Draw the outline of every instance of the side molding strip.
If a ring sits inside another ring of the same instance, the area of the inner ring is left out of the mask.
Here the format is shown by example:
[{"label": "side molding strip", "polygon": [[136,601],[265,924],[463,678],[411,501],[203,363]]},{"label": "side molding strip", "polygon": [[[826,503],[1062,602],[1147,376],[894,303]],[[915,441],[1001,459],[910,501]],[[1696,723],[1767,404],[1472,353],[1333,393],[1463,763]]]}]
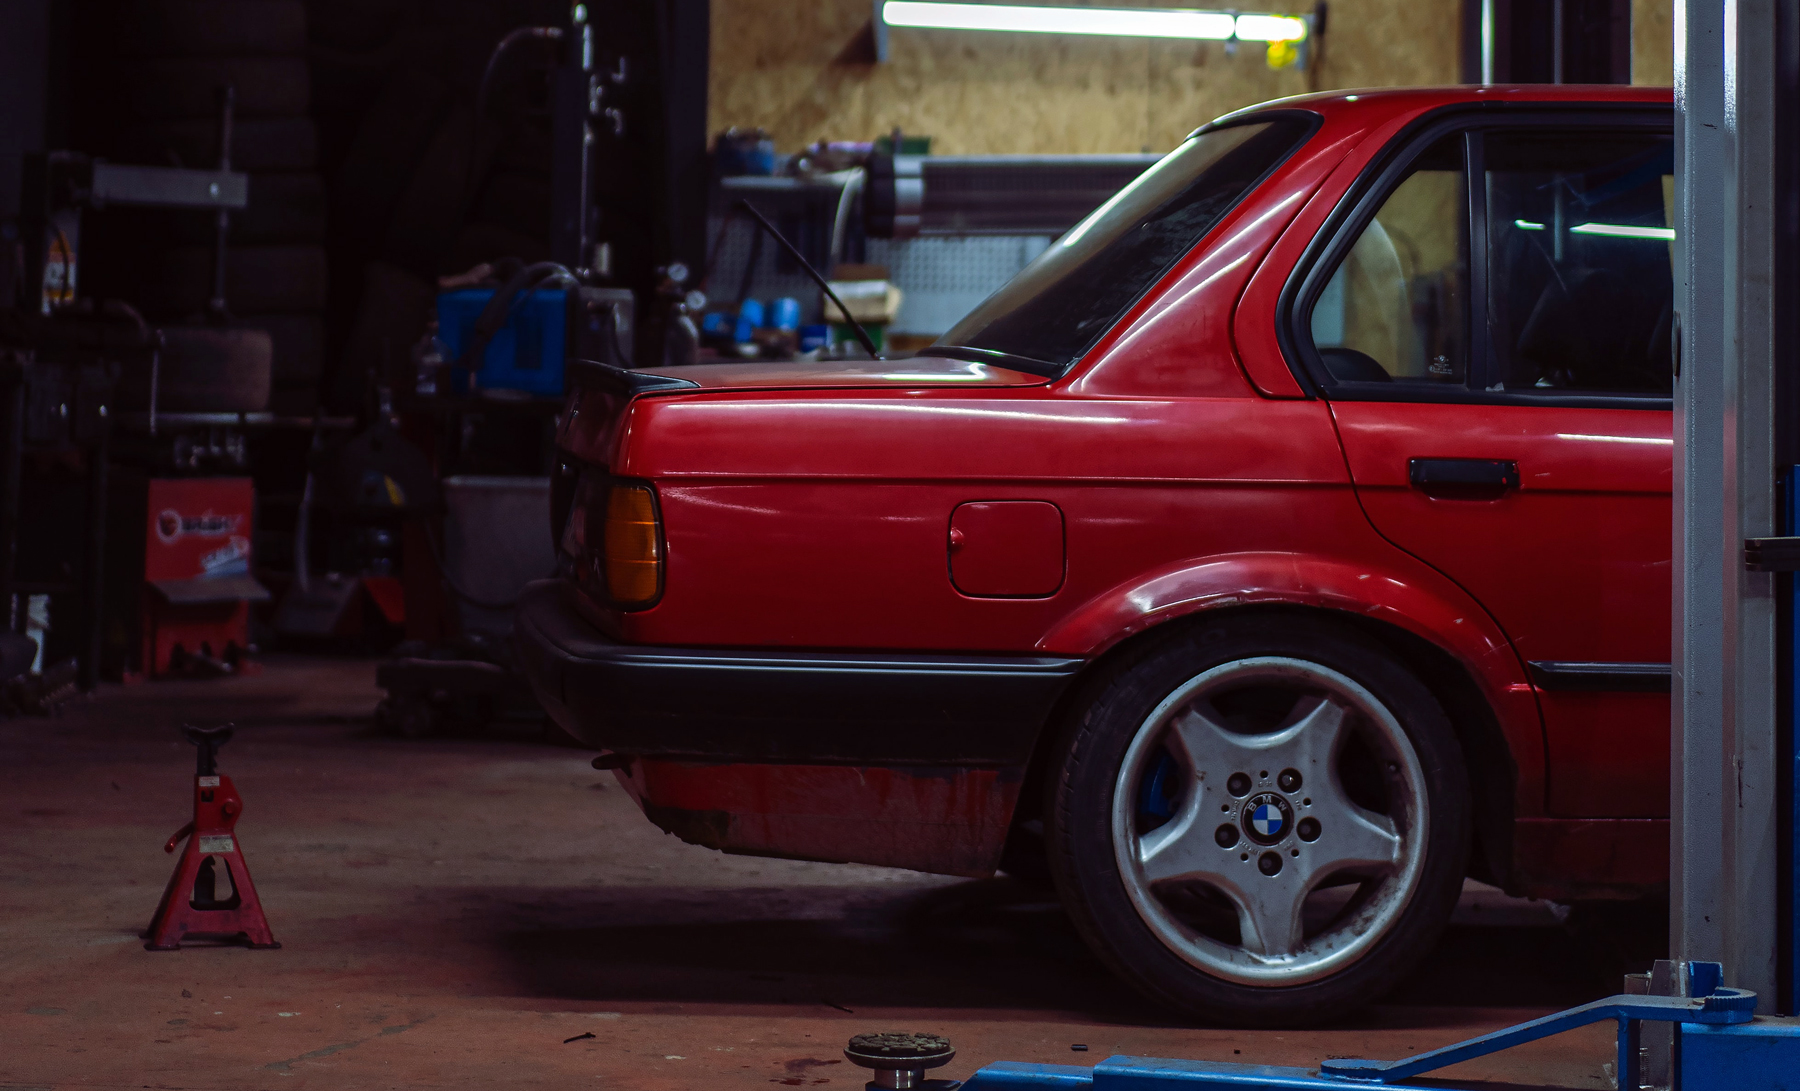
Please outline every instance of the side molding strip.
[{"label": "side molding strip", "polygon": [[1672,688],[1672,669],[1670,664],[1549,661],[1533,661],[1528,664],[1535,684],[1544,690],[1554,692],[1630,692],[1639,693],[1670,692]]}]

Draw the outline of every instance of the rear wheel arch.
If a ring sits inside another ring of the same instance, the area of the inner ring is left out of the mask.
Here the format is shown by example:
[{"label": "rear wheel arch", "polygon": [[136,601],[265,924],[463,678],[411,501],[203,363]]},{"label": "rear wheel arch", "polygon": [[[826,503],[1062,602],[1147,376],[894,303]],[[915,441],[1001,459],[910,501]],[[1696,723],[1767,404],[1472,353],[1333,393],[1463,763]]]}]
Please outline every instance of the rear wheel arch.
[{"label": "rear wheel arch", "polygon": [[1470,669],[1449,651],[1399,626],[1344,611],[1308,606],[1275,604],[1202,609],[1142,630],[1115,644],[1085,666],[1057,702],[1034,743],[1008,841],[1006,870],[1019,875],[1026,869],[1022,859],[1042,819],[1045,780],[1060,737],[1108,682],[1175,636],[1200,626],[1285,620],[1299,627],[1326,626],[1372,640],[1423,683],[1443,708],[1462,748],[1469,777],[1473,843],[1469,869],[1473,878],[1502,887],[1509,885],[1517,766],[1498,719]]}]

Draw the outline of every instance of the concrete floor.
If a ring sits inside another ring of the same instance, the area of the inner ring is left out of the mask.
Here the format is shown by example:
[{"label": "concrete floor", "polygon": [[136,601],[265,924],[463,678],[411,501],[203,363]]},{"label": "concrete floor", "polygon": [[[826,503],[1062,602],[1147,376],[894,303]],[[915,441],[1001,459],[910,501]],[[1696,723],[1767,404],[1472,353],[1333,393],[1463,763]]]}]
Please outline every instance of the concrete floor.
[{"label": "concrete floor", "polygon": [[[848,1036],[873,1029],[926,1030],[948,1034],[960,1053],[943,1075],[958,1078],[995,1059],[1087,1064],[1116,1053],[1314,1065],[1327,1055],[1396,1056],[1441,1045],[1613,991],[1626,962],[1654,953],[1653,924],[1624,952],[1616,929],[1555,920],[1546,908],[1471,889],[1454,926],[1428,964],[1390,998],[1348,1025],[1308,1032],[1240,1032],[1182,1027],[1114,981],[1091,959],[1050,897],[1003,878],[973,882],[884,869],[729,857],[683,844],[653,828],[586,753],[540,744],[524,729],[467,739],[406,741],[372,733],[373,663],[277,657],[259,677],[112,688],[53,719],[0,723],[0,940],[0,1088],[351,1089],[430,1086],[739,1089],[769,1085],[860,1087],[865,1075],[839,1059]],[[281,951],[197,947],[151,954],[138,941],[173,864],[160,845],[188,816],[194,750],[176,734],[182,721],[238,723],[221,763],[247,801],[239,831]],[[1609,1087],[1610,1027],[1595,1027],[1444,1075],[1533,1086]]]}]

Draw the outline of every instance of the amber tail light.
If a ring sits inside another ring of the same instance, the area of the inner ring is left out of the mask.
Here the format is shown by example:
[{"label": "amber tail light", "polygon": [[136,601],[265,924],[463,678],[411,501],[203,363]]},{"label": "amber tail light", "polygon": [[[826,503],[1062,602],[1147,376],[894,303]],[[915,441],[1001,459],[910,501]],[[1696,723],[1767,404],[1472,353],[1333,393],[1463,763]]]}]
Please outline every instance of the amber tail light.
[{"label": "amber tail light", "polygon": [[615,607],[622,609],[642,609],[654,604],[661,595],[663,582],[663,540],[655,494],[650,485],[614,481],[608,492],[605,523],[601,543],[601,564],[607,596]]}]

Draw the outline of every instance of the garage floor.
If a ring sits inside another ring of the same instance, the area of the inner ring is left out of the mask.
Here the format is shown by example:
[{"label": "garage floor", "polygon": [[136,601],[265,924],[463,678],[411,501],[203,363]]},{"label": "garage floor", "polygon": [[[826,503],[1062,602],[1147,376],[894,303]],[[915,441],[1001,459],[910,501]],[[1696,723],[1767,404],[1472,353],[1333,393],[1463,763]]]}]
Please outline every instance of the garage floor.
[{"label": "garage floor", "polygon": [[[282,1088],[499,1087],[739,1089],[775,1085],[858,1088],[866,1077],[839,1058],[849,1035],[876,1029],[929,1030],[949,1035],[960,1055],[942,1075],[958,1078],[995,1059],[1090,1064],[1114,1052],[1312,1065],[1328,1055],[1394,1056],[1426,1049],[1613,991],[1627,962],[1655,953],[1662,924],[1631,914],[1558,922],[1544,905],[1512,902],[1472,886],[1440,951],[1393,996],[1351,1025],[1313,1032],[1238,1032],[1180,1027],[1117,984],[1089,957],[1050,897],[1003,878],[972,882],[891,870],[722,856],[663,836],[582,752],[540,744],[526,725],[471,739],[404,741],[372,733],[373,663],[278,657],[259,677],[114,687],[56,719],[0,723],[0,1088]],[[240,832],[281,951],[205,948],[149,954],[138,941],[173,864],[160,845],[188,816],[194,750],[176,734],[182,720],[240,725],[221,762],[247,800]],[[1592,1028],[1444,1075],[1541,1087],[1609,1088],[1610,1026]]]}]

